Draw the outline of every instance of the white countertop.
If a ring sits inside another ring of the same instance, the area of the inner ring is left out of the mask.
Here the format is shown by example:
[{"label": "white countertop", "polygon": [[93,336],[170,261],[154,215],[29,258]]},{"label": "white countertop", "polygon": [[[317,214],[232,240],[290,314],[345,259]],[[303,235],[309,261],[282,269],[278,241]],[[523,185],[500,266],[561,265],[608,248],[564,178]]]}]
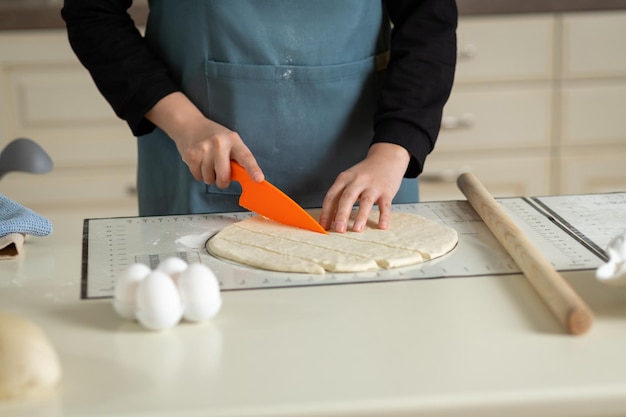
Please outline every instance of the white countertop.
[{"label": "white countertop", "polygon": [[148,332],[135,323],[123,321],[113,311],[110,300],[80,300],[82,218],[70,212],[42,213],[52,220],[55,230],[49,238],[29,238],[19,259],[0,261],[0,310],[27,317],[43,329],[59,353],[64,373],[61,385],[48,397],[33,401],[0,403],[0,417],[43,416],[47,417],[132,416],[462,416],[607,416],[626,413],[626,289],[609,288],[596,281],[593,270],[566,274],[566,278],[593,310],[597,320],[588,335],[568,336],[522,276],[494,276],[223,292],[224,304],[221,313],[209,324],[182,324],[163,333]]}]

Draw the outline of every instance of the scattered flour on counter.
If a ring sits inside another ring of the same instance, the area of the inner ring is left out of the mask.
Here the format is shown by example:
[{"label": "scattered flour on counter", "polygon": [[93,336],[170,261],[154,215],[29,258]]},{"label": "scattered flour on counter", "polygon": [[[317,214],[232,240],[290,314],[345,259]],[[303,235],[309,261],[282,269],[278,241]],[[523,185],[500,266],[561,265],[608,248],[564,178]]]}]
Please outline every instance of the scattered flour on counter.
[{"label": "scattered flour on counter", "polygon": [[209,231],[202,234],[196,235],[189,235],[183,236],[176,240],[175,243],[179,244],[191,249],[199,249],[203,248],[206,242],[216,231]]}]

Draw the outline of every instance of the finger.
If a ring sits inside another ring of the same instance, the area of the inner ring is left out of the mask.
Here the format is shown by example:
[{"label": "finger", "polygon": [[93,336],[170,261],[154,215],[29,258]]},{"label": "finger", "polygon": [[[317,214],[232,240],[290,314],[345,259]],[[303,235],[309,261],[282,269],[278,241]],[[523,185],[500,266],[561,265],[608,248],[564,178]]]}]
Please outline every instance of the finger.
[{"label": "finger", "polygon": [[251,178],[256,182],[262,182],[265,177],[253,154],[241,139],[237,136],[240,139],[233,144],[230,154],[230,159],[231,159],[239,163],[246,171]]},{"label": "finger", "polygon": [[347,231],[347,226],[355,204],[359,197],[360,191],[354,187],[346,187],[338,200],[338,204],[334,220],[334,228],[336,232],[343,233]]},{"label": "finger", "polygon": [[327,193],[323,199],[322,208],[319,220],[320,225],[325,229],[328,230],[331,228],[333,219],[334,219],[337,208],[338,202],[338,194],[336,190],[339,187],[332,186]]},{"label": "finger", "polygon": [[200,164],[196,164],[192,165],[188,164],[187,165],[194,179],[198,181],[203,181],[203,176],[202,169]]},{"label": "finger", "polygon": [[[203,160],[201,164],[201,176],[200,180],[210,185],[216,183],[216,174],[215,167],[213,163],[212,159],[206,158],[208,159]],[[220,184],[215,184],[218,185]]]},{"label": "finger", "polygon": [[359,200],[359,207],[353,224],[352,231],[357,232],[361,232],[364,230],[369,217],[369,215],[375,202],[375,198],[372,198],[370,193],[370,195],[364,193]]},{"label": "finger", "polygon": [[231,179],[230,157],[230,153],[222,153],[219,155],[217,155],[214,161],[215,165],[215,173],[216,177],[215,184],[220,188],[226,188],[230,185]]},{"label": "finger", "polygon": [[256,182],[262,182],[265,178],[264,174],[251,152],[248,152],[244,157],[240,157],[237,161],[247,172],[250,177]]},{"label": "finger", "polygon": [[202,163],[202,159],[197,157],[197,153],[192,151],[188,151],[180,154],[183,161],[187,166],[194,179],[198,181],[202,181],[203,179]]},{"label": "finger", "polygon": [[349,176],[344,172],[339,175],[324,197],[319,222],[322,227],[329,231],[332,226],[339,206],[339,202],[343,194],[344,190],[350,182]]},{"label": "finger", "polygon": [[378,203],[380,213],[379,217],[378,228],[384,230],[388,228],[390,224],[392,207],[391,205],[392,201],[390,198],[386,197],[380,199]]}]

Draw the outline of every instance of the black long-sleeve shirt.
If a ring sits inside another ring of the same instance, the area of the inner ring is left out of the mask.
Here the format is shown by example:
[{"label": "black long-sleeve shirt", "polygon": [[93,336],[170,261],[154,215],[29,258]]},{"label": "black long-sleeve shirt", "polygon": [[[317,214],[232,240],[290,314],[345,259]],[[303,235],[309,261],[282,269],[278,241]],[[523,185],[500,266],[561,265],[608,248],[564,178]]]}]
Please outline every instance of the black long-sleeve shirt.
[{"label": "black long-sleeve shirt", "polygon": [[[374,120],[374,136],[371,143],[388,142],[400,145],[409,151],[412,157],[406,176],[413,177],[421,173],[426,157],[433,149],[439,132],[443,107],[449,96],[453,81],[456,61],[456,35],[457,11],[455,0],[382,0],[393,24],[390,48],[390,55],[385,82],[381,90]],[[132,0],[65,0],[61,14],[66,23],[70,44],[81,62],[89,71],[99,90],[119,117],[127,121],[133,133],[138,136],[151,132],[155,126],[145,118],[145,114],[163,97],[180,89],[170,75],[165,63],[154,54],[136,27],[127,11],[132,4]]]}]

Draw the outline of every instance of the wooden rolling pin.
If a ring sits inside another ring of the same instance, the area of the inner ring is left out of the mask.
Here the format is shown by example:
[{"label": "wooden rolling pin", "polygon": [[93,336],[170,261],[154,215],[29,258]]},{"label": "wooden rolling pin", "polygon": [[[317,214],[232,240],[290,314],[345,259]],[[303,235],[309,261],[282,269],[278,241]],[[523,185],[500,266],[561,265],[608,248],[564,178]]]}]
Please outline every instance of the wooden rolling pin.
[{"label": "wooden rolling pin", "polygon": [[456,183],[472,206],[506,250],[512,257],[535,289],[547,304],[558,320],[562,323],[569,333],[577,335],[585,333],[591,328],[593,321],[593,314],[590,309],[549,262],[516,225],[504,209],[490,194],[475,176],[470,173],[463,173],[458,178]]}]

